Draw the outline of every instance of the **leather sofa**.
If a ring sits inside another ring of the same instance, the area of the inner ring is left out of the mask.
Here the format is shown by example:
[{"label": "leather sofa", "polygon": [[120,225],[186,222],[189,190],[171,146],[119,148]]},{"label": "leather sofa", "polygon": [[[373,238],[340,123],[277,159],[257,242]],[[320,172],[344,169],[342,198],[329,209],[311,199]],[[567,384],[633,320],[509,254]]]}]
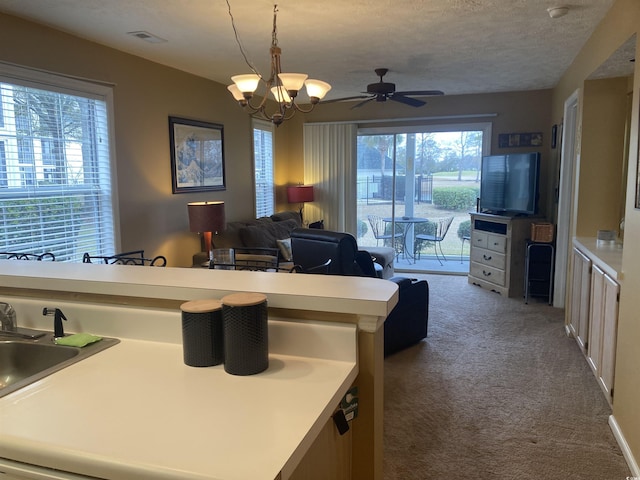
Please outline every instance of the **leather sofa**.
[{"label": "leather sofa", "polygon": [[[327,273],[335,275],[366,276],[373,277],[377,276],[372,258],[368,251],[359,250],[355,238],[347,233],[322,230],[295,229],[291,233],[291,243],[294,263],[301,266],[303,271],[310,270],[331,259]],[[384,351],[385,357],[417,343],[427,336],[429,288],[427,280],[416,280],[398,276],[388,279],[399,286],[399,301],[384,322]]]}]

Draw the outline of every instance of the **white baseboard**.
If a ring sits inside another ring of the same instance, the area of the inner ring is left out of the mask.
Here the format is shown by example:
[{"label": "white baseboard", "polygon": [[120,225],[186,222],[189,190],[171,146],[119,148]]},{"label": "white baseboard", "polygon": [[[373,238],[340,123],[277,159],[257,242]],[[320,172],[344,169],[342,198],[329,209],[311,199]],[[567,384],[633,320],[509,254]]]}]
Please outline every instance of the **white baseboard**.
[{"label": "white baseboard", "polygon": [[609,425],[617,442],[621,449],[624,457],[631,471],[633,477],[640,477],[640,469],[634,457],[614,416],[610,414],[609,419]]}]

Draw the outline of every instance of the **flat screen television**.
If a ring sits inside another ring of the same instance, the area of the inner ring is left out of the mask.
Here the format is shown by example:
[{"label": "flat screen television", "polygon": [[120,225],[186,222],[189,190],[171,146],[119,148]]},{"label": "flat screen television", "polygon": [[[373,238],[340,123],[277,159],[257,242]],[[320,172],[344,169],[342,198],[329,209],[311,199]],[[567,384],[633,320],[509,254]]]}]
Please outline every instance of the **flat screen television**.
[{"label": "flat screen television", "polygon": [[539,190],[540,153],[524,153],[486,156],[482,158],[481,171],[481,182],[479,208],[481,212],[500,214],[537,214],[537,205]]}]

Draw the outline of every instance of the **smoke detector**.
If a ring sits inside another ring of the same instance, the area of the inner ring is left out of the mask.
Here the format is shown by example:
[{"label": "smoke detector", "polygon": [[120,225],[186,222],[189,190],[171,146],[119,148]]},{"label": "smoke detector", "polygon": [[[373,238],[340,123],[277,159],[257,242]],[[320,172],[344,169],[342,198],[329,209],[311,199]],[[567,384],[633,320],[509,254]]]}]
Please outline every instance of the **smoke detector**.
[{"label": "smoke detector", "polygon": [[557,18],[564,16],[569,12],[569,8],[565,6],[558,6],[556,7],[551,7],[547,9],[547,11],[550,17],[554,19]]}]

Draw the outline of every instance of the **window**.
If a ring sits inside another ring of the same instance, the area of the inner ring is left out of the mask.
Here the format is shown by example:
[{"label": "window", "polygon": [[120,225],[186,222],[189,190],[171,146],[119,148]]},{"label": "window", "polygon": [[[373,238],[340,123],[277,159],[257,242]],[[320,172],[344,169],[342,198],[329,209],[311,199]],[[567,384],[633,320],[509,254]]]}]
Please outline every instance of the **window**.
[{"label": "window", "polygon": [[115,243],[109,122],[108,117],[111,111],[111,89],[104,86],[21,68],[0,64],[0,149],[0,251],[35,253],[52,252],[59,261],[80,261],[84,252],[100,255],[115,253]]},{"label": "window", "polygon": [[260,217],[272,215],[275,210],[274,181],[274,156],[273,127],[271,123],[254,120],[253,127],[254,157],[256,217]]}]

